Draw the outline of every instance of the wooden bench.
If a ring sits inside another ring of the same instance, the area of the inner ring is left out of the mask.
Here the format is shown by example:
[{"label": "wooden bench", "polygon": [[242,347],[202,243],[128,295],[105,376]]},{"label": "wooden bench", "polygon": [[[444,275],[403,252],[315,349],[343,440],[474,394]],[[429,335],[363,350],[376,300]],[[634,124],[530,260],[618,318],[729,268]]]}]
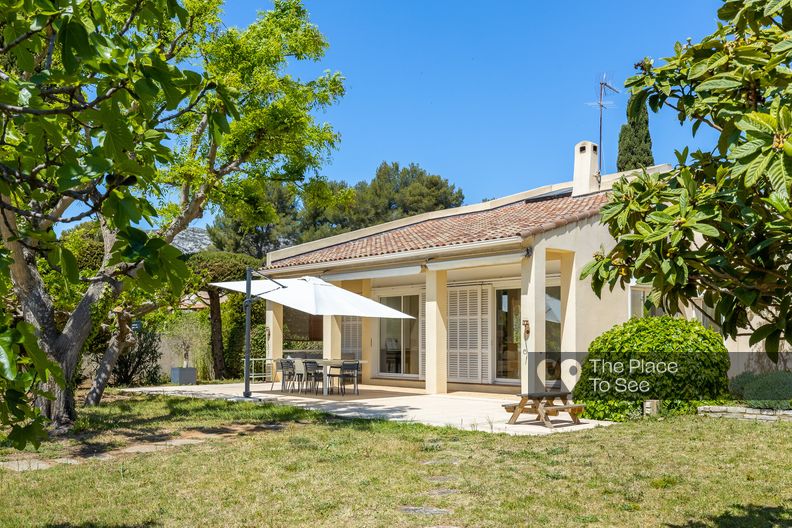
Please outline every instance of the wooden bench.
[{"label": "wooden bench", "polygon": [[509,403],[501,405],[506,411],[513,414],[508,423],[512,424],[516,423],[518,416],[523,413],[533,413],[537,414],[537,420],[542,421],[546,427],[553,428],[553,425],[548,416],[556,416],[562,411],[568,412],[574,424],[581,424],[580,417],[585,408],[585,404],[576,404],[567,400],[568,392],[558,396],[563,400],[560,404],[555,404],[555,395],[549,393],[523,394],[519,403]]}]

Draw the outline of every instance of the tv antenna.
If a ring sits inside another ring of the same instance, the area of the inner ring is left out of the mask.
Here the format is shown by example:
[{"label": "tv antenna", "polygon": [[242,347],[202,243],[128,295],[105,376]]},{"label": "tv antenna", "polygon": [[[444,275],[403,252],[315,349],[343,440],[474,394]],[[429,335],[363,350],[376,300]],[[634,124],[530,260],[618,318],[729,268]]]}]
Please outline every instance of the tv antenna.
[{"label": "tv antenna", "polygon": [[597,178],[601,178],[602,169],[603,151],[602,142],[603,110],[614,107],[613,102],[604,100],[608,90],[614,93],[621,93],[609,83],[604,73],[599,83],[599,96],[597,102],[585,103],[590,106],[595,106],[599,108],[599,141],[598,145],[599,149],[598,164],[598,171]]}]

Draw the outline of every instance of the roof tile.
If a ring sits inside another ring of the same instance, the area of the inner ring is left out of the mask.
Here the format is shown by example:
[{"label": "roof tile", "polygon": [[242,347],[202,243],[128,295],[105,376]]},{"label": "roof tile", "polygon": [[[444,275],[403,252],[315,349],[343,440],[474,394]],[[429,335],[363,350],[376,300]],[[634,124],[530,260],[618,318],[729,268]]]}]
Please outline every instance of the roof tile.
[{"label": "roof tile", "polygon": [[272,262],[269,269],[279,269],[301,265],[327,263],[365,257],[395,254],[409,251],[495,240],[519,236],[530,236],[596,215],[608,199],[605,192],[577,197],[566,196],[535,200],[523,200],[488,210],[465,213],[420,221],[415,223],[362,237],[345,242],[295,255]]}]

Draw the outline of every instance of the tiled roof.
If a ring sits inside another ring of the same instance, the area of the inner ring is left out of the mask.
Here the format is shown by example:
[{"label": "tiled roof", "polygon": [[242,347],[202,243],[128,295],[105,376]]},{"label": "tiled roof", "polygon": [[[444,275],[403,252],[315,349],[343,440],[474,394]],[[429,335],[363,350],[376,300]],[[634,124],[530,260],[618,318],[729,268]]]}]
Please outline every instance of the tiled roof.
[{"label": "tiled roof", "polygon": [[523,200],[491,209],[429,219],[314,250],[273,261],[268,268],[275,269],[301,265],[327,263],[365,257],[396,254],[409,251],[441,247],[447,247],[478,242],[491,241],[519,236],[525,237],[546,231],[596,215],[607,200],[607,192],[577,197],[565,196],[542,199]]}]

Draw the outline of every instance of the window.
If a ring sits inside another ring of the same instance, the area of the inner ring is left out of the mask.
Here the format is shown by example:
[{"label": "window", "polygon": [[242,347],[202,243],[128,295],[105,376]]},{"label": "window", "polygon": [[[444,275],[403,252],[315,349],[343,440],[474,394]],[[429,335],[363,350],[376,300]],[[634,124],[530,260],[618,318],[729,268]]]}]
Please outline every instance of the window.
[{"label": "window", "polygon": [[419,295],[407,295],[399,296],[380,297],[380,303],[414,317],[414,319],[380,319],[380,328],[379,345],[380,349],[379,368],[381,374],[392,374],[419,375]]},{"label": "window", "polygon": [[695,299],[694,310],[696,319],[706,328],[714,331],[720,333],[720,325],[713,321],[713,319],[718,320],[717,318],[715,309],[705,305],[702,298]]},{"label": "window", "polygon": [[546,304],[545,311],[545,349],[546,353],[545,370],[546,382],[561,381],[561,316],[561,290],[560,286],[547,286],[545,300]]},{"label": "window", "polygon": [[647,309],[647,300],[651,291],[651,287],[631,285],[630,290],[629,311],[628,315],[630,318],[635,317],[647,317],[660,316],[666,314],[662,308],[652,306],[650,305]]}]

